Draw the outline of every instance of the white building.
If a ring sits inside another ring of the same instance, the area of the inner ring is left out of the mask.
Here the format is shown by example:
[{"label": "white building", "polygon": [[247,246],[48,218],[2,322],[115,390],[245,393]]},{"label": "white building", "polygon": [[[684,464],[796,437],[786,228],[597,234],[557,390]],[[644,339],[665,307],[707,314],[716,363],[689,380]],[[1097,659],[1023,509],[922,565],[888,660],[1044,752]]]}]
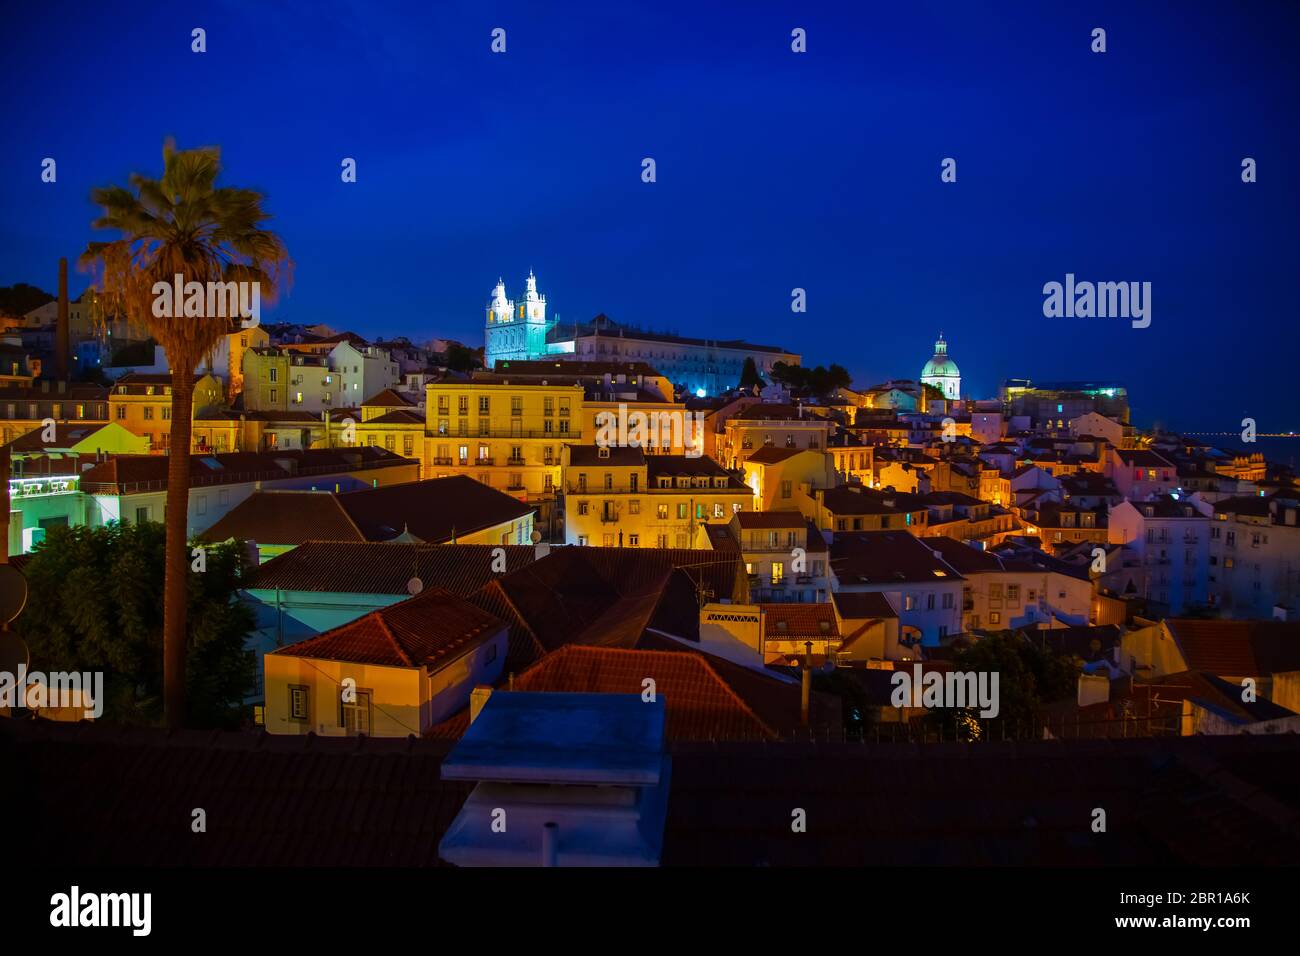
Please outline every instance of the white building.
[{"label": "white building", "polygon": [[370,345],[359,346],[345,340],[339,343],[329,354],[330,369],[338,376],[339,392],[333,403],[334,407],[358,407],[367,399],[384,389],[396,387],[401,379],[399,367],[386,350]]},{"label": "white building", "polygon": [[960,400],[960,373],[957,365],[947,354],[947,344],[941,334],[935,345],[934,355],[925,365],[921,374],[921,383],[937,387],[948,400]]},{"label": "white building", "polygon": [[530,272],[525,284],[524,298],[518,302],[508,297],[503,280],[498,280],[485,311],[485,366],[492,370],[499,361],[534,360],[544,358],[646,363],[687,392],[699,396],[713,395],[738,386],[746,360],[752,358],[759,374],[767,380],[776,361],[798,366],[801,357],[776,346],[756,345],[738,340],[701,339],[647,331],[620,324],[601,314],[590,321],[569,324],[547,318],[547,298],[537,292],[536,277]]},{"label": "white building", "polygon": [[1123,545],[1122,567],[1107,566],[1103,582],[1120,596],[1137,595],[1164,606],[1164,613],[1177,615],[1208,602],[1208,583],[1210,527],[1209,506],[1194,500],[1181,500],[1167,496],[1145,501],[1124,501],[1110,509],[1108,523],[1108,540],[1111,545]]}]

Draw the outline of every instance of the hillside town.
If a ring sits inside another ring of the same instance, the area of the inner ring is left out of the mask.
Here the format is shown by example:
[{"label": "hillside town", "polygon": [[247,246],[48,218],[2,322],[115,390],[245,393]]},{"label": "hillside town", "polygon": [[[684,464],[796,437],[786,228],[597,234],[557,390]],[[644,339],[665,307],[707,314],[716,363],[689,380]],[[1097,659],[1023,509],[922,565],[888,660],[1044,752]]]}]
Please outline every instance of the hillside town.
[{"label": "hillside town", "polygon": [[[1122,382],[1009,380],[992,396],[965,395],[954,349],[941,334],[915,376],[857,384],[839,367],[807,369],[788,348],[647,331],[601,317],[570,327],[551,320],[531,272],[518,305],[498,282],[485,307],[483,349],[444,340],[368,339],[356,331],[289,323],[231,327],[193,375],[187,530],[198,575],[211,552],[237,556],[225,601],[245,615],[235,634],[249,678],[218,722],[245,736],[419,740],[437,751],[442,777],[479,785],[438,834],[437,861],[466,865],[532,862],[548,816],[566,819],[567,863],[662,862],[666,792],[659,755],[701,745],[918,744],[949,760],[944,744],[1286,735],[1300,730],[1300,486],[1289,466],[1175,434],[1136,429]],[[7,562],[37,583],[79,530],[145,528],[166,518],[174,380],[163,349],[98,311],[94,288],[70,300],[64,266],[57,296],[4,321],[3,413]],[[8,701],[7,714],[41,717],[31,732],[48,736],[69,722],[120,722],[99,688],[75,701]],[[574,796],[576,779],[627,790],[635,812],[592,830],[593,797]],[[492,838],[476,805],[511,800],[537,827],[510,844]],[[577,745],[599,727],[623,737],[647,771],[634,773]],[[16,625],[50,616],[35,589]],[[519,781],[561,788],[537,805]]]}]

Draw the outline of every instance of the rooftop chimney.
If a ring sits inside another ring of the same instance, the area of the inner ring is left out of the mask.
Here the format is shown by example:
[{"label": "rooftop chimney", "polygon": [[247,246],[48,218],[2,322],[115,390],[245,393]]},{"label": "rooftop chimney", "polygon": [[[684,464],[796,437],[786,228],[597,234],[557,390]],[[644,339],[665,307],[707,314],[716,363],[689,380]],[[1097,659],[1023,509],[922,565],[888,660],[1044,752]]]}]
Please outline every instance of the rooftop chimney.
[{"label": "rooftop chimney", "polygon": [[812,641],[805,641],[806,654],[802,671],[801,718],[801,725],[806,727],[809,723],[810,714],[811,680],[811,665]]},{"label": "rooftop chimney", "polygon": [[67,258],[61,258],[59,268],[59,287],[57,321],[55,341],[55,377],[65,381],[70,375],[69,364],[70,341],[69,318],[69,306],[67,280]]}]

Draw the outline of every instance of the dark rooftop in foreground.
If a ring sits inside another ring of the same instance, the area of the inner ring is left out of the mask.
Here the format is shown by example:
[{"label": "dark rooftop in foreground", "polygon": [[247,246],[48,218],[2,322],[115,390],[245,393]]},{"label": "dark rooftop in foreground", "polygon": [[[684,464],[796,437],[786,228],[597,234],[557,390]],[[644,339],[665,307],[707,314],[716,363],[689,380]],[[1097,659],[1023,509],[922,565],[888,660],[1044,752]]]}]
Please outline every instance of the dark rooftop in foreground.
[{"label": "dark rooftop in foreground", "polygon": [[[1213,737],[1061,740],[976,744],[670,743],[671,787],[661,863],[671,866],[849,865],[1293,865],[1300,851],[1294,806],[1300,787],[1300,735],[1282,734]],[[453,743],[436,739],[329,738],[212,731],[180,731],[0,719],[0,737],[23,781],[24,824],[10,835],[14,859],[57,859],[64,866],[437,866],[440,840],[471,790],[469,782],[443,779],[442,764]],[[188,818],[200,792],[212,827],[202,840],[174,821]],[[792,794],[812,824],[804,834],[791,832]],[[1088,824],[1096,806],[1108,808],[1109,833],[1093,834]]]}]

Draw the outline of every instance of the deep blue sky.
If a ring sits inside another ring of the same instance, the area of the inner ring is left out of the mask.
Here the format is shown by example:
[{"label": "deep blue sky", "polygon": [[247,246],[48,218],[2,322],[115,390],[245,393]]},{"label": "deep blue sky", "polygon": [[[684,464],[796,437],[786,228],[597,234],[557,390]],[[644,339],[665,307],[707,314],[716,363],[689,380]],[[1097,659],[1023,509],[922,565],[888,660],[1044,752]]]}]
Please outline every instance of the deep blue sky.
[{"label": "deep blue sky", "polygon": [[[483,308],[499,273],[516,297],[531,266],[554,311],[571,320],[596,314],[693,335],[772,342],[803,353],[805,364],[842,362],[861,384],[918,374],[942,328],[969,394],[992,394],[1003,377],[1120,379],[1129,385],[1137,422],[1226,429],[1250,414],[1263,432],[1300,427],[1293,372],[1297,307],[1300,5],[1292,3],[967,3],[835,4],[367,2],[42,3],[8,4],[0,40],[6,149],[0,150],[0,286],[23,280],[53,290],[58,256],[75,256],[92,236],[89,189],[159,168],[162,137],[223,147],[225,182],[262,188],[297,266],[295,288],[269,318],[328,323],[370,335],[448,336],[481,345]],[[1119,319],[1044,319],[1041,286],[1071,271],[1082,279],[1152,281],[1153,325],[1142,331]],[[809,313],[792,317],[789,290],[807,288]],[[1242,157],[1258,159],[1259,183],[1240,182]],[[340,183],[342,157],[358,159],[359,182]],[[58,184],[40,183],[40,161],[58,159]],[[942,158],[958,159],[958,183],[939,182]],[[808,30],[808,54],[790,52],[792,27]],[[491,55],[489,32],[506,28],[508,53]],[[190,53],[192,27],[207,29],[208,53]],[[1090,53],[1090,31],[1107,29],[1108,53]],[[640,182],[640,161],[656,158],[658,183]]]}]

